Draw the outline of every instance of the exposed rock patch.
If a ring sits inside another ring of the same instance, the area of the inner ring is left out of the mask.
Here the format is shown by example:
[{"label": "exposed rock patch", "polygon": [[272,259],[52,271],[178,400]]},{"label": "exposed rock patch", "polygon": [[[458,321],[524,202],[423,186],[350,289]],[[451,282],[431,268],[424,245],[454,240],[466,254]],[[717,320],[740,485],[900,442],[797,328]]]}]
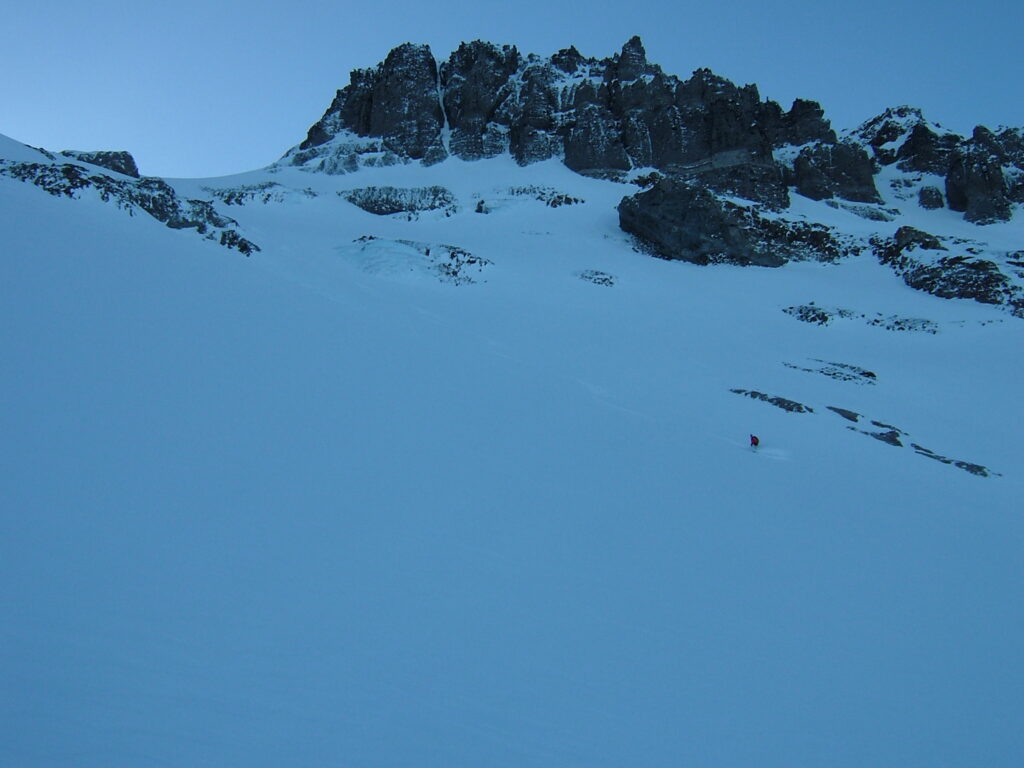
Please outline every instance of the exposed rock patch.
[{"label": "exposed rock patch", "polygon": [[971,474],[982,477],[1001,476],[1000,474],[993,471],[982,465],[977,464],[960,460],[954,460],[936,453],[913,442],[911,446],[916,453],[944,464],[955,466]]},{"label": "exposed rock patch", "polygon": [[427,165],[442,161],[448,155],[440,138],[445,119],[438,96],[438,74],[436,62],[428,46],[406,43],[392,50],[379,67],[352,71],[349,86],[339,91],[324,116],[309,131],[306,139],[298,149],[309,150],[327,142],[342,131],[349,131],[356,136],[380,139],[383,148],[402,158],[422,161]]},{"label": "exposed rock patch", "polygon": [[910,227],[901,227],[889,240],[875,239],[873,245],[881,263],[890,266],[908,286],[944,298],[969,299],[983,303],[1004,306],[1015,316],[1024,318],[1024,291],[1002,272],[995,262],[964,255],[942,256],[938,252],[948,252],[946,246],[935,236]]},{"label": "exposed rock patch", "polygon": [[979,126],[975,130],[971,140],[962,144],[952,153],[946,179],[946,198],[951,209],[964,212],[964,219],[979,224],[987,224],[1009,220],[1011,216],[1011,199],[1004,168],[1008,163],[1008,159],[1000,143],[989,129]]},{"label": "exposed rock patch", "polygon": [[[896,448],[904,448],[909,433],[899,427],[877,420],[870,420],[871,428],[865,429],[858,426],[847,426],[848,430],[867,436]],[[918,454],[945,464],[954,466],[977,476],[984,477],[1000,476],[999,474],[981,465],[970,462],[950,459],[915,443],[911,443],[914,452]],[[815,413],[812,407],[789,399],[769,395],[755,390],[731,389],[731,392],[765,402],[792,413]],[[835,406],[825,407],[847,421],[860,424],[864,416],[858,412]]]},{"label": "exposed rock patch", "polygon": [[405,214],[407,218],[414,219],[420,212],[431,211],[440,211],[449,216],[457,212],[458,208],[454,195],[444,187],[434,186],[415,188],[399,188],[388,186],[366,187],[343,191],[337,193],[349,202],[366,211],[378,215]]},{"label": "exposed rock patch", "polygon": [[577,276],[582,280],[597,285],[611,287],[615,285],[617,279],[614,275],[598,270],[591,269],[579,272]]},{"label": "exposed rock patch", "polygon": [[348,245],[337,248],[339,255],[354,261],[367,273],[389,278],[418,277],[429,277],[454,286],[475,284],[481,281],[481,276],[491,262],[458,246],[405,240],[392,240],[365,234]]},{"label": "exposed rock patch", "polygon": [[887,208],[877,205],[858,204],[840,201],[833,199],[829,199],[825,201],[828,206],[837,209],[846,211],[867,220],[882,222],[894,221],[896,217],[900,215],[900,210],[893,208]]},{"label": "exposed rock patch", "polygon": [[[764,176],[774,146],[812,141],[835,143],[835,136],[818,103],[798,99],[787,113],[776,102],[762,101],[755,86],[737,86],[706,69],[698,69],[685,81],[648,62],[641,40],[633,36],[616,55],[601,60],[584,56],[574,48],[563,49],[549,58],[521,54],[516,48],[477,41],[463,44],[438,66],[428,47],[406,44],[395,49],[375,68],[356,70],[300,145],[286,155],[285,162],[332,173],[346,172],[362,163],[437,162],[449,153],[469,161],[507,153],[523,165],[559,156],[570,168],[591,175],[606,175],[642,167],[680,168],[727,156],[760,170],[724,173],[720,184],[762,192],[768,188],[763,178],[754,183],[747,176]],[[446,149],[444,127],[449,129]]]},{"label": "exposed rock patch", "polygon": [[832,362],[815,359],[811,362],[819,363],[817,367],[811,368],[786,362],[782,363],[787,367],[804,372],[820,374],[838,381],[850,382],[865,385],[872,385],[876,383],[877,377],[874,372],[849,364]]},{"label": "exposed rock patch", "polygon": [[731,392],[768,403],[788,412],[797,413],[814,413],[813,408],[798,402],[781,397],[769,395],[761,392],[742,389],[730,389]]},{"label": "exposed rock patch", "polygon": [[161,179],[148,177],[140,179],[117,179],[104,174],[90,174],[87,170],[76,164],[14,163],[0,161],[0,174],[36,186],[52,195],[76,198],[85,192],[94,192],[102,201],[111,203],[133,215],[139,209],[173,229],[195,229],[197,233],[248,256],[261,249],[232,228],[239,224],[234,220],[217,213],[210,201],[180,198],[169,184]]},{"label": "exposed rock patch", "polygon": [[310,198],[316,197],[316,193],[310,189],[294,192],[275,182],[269,182],[226,188],[203,187],[203,190],[226,205],[245,205],[254,202],[264,204],[282,202],[291,194],[297,194]]},{"label": "exposed rock patch", "polygon": [[835,406],[825,406],[830,410],[847,420],[855,423],[859,422],[861,415],[855,411]]},{"label": "exposed rock patch", "polygon": [[618,207],[621,228],[639,238],[663,258],[685,260],[700,264],[721,263],[764,266],[780,266],[790,260],[835,260],[853,252],[855,247],[842,242],[830,228],[821,225],[764,217],[754,209],[723,200],[704,188],[671,178],[666,178],[657,182],[652,189],[624,198]]},{"label": "exposed rock patch", "polygon": [[872,203],[882,203],[874,182],[875,165],[861,146],[850,142],[841,142],[836,144],[819,143],[808,146],[801,150],[794,162],[794,182],[798,193],[813,200],[839,197],[853,202]]},{"label": "exposed rock patch", "polygon": [[542,202],[549,207],[556,208],[561,206],[583,204],[584,200],[561,192],[552,187],[535,185],[512,187],[508,188],[508,194],[513,197],[527,197]]},{"label": "exposed rock patch", "polygon": [[140,174],[134,158],[128,151],[101,151],[89,152],[66,150],[60,153],[62,156],[117,172],[121,174],[135,178],[140,178]]},{"label": "exposed rock patch", "polygon": [[786,307],[782,311],[803,322],[821,325],[829,325],[834,319],[857,319],[869,325],[893,331],[908,331],[935,334],[939,333],[939,326],[936,322],[922,318],[911,318],[879,313],[867,314],[844,308],[829,308],[812,303]]},{"label": "exposed rock patch", "polygon": [[919,190],[918,197],[919,206],[927,210],[933,210],[940,209],[945,207],[945,201],[942,193],[936,186],[924,186]]}]

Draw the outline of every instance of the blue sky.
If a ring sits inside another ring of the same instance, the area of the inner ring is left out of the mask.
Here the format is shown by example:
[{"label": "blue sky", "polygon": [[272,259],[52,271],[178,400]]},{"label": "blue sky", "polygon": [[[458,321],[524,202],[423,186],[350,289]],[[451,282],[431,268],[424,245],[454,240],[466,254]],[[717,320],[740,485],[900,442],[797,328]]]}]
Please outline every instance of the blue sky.
[{"label": "blue sky", "polygon": [[821,101],[836,128],[852,127],[890,105],[906,103],[921,107],[930,119],[964,133],[976,124],[1024,126],[1024,101],[1016,97],[1024,71],[1017,35],[1024,26],[1024,4],[985,0],[966,6],[946,0],[841,3],[732,1],[631,4],[598,0],[585,4],[531,0],[505,5],[457,0],[417,3],[402,0],[356,3],[309,0],[146,3],[100,0],[87,3],[40,0],[3,11],[0,41],[3,85],[0,89],[0,133],[48,149],[129,149],[146,175],[210,177],[266,165],[303,138],[353,68],[376,65],[392,47],[405,41],[428,42],[441,60],[463,40],[484,39],[545,55],[574,43],[586,56],[612,55],[634,33],[642,36],[650,60],[681,77],[704,65],[739,83],[756,82],[763,96],[788,105],[797,96]]}]

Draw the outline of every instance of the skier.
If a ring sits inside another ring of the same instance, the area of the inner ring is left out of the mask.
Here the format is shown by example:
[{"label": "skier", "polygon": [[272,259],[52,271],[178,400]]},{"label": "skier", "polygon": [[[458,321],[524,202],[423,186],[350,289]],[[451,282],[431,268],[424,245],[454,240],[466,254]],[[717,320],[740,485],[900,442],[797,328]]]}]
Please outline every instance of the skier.
[{"label": "skier", "polygon": [[752,449],[756,449],[759,445],[760,442],[758,437],[752,433],[750,436],[750,444]]}]

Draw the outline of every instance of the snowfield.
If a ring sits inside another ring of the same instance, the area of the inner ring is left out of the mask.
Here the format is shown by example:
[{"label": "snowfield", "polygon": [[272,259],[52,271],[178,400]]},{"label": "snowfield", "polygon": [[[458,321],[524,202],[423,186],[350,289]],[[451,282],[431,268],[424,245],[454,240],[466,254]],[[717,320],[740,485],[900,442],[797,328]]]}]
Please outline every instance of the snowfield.
[{"label": "snowfield", "polygon": [[[89,196],[69,200],[0,176],[0,531],[0,764],[14,766],[437,766],[594,767],[861,766],[1016,768],[1024,762],[1024,522],[1024,445],[1020,433],[1023,321],[989,306],[917,293],[869,254],[836,264],[794,263],[779,269],[699,266],[650,258],[619,229],[615,205],[637,187],[581,177],[552,162],[522,168],[503,159],[367,169],[337,177],[278,167],[226,179],[170,180],[181,197],[211,200],[211,190],[275,183],[274,194],[215,204],[261,251],[249,257]],[[457,207],[380,216],[358,208],[338,193],[369,187],[449,189]],[[814,326],[782,310],[811,303],[866,315],[931,320],[939,332],[891,331],[854,317]],[[945,211],[917,212],[934,232],[941,216],[1007,248],[1021,246],[1021,220],[979,229]],[[817,217],[890,233],[904,221],[880,224],[794,196]],[[812,410],[791,412],[732,389],[788,399]],[[4,158],[29,161],[32,151],[4,142]],[[551,189],[575,201],[551,206]],[[894,428],[899,445],[875,439]]]}]

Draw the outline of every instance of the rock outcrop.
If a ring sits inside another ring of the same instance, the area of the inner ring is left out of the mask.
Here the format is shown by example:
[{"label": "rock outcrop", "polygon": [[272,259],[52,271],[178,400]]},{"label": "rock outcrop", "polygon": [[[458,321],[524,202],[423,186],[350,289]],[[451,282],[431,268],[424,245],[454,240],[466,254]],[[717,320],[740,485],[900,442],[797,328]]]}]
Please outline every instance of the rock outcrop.
[{"label": "rock outcrop", "polygon": [[938,189],[929,184],[919,191],[921,206],[927,208],[947,206],[952,210],[964,213],[965,219],[978,225],[1010,220],[1014,203],[1024,202],[1024,139],[1019,129],[1002,129],[998,134],[982,126],[977,126],[968,140],[925,120],[919,109],[904,106],[890,109],[853,131],[853,137],[870,150],[880,165],[895,165],[901,170],[922,177],[926,174],[944,177],[944,201]]},{"label": "rock outcrop", "polygon": [[92,192],[104,202],[112,203],[132,215],[139,209],[172,229],[194,229],[197,233],[226,247],[235,249],[247,256],[260,250],[258,246],[240,235],[234,228],[239,224],[231,218],[218,214],[210,200],[182,199],[168,183],[158,178],[118,179],[105,174],[91,174],[80,165],[73,163],[19,163],[0,161],[0,175],[32,184],[52,195],[73,198]]},{"label": "rock outcrop", "polygon": [[841,142],[833,144],[819,143],[810,145],[801,150],[794,163],[794,181],[797,192],[811,199],[818,200],[835,197],[839,197],[852,202],[875,203],[882,202],[874,183],[874,164],[862,146],[850,142]]},{"label": "rock outcrop", "polygon": [[945,207],[945,202],[942,192],[938,187],[932,186],[923,186],[918,193],[918,201],[920,206],[928,210],[940,209]]},{"label": "rock outcrop", "polygon": [[960,145],[952,154],[946,178],[946,198],[951,209],[964,212],[964,218],[978,225],[1010,220],[1011,214],[1010,192],[1004,170],[1009,160],[1000,143],[992,132],[980,126],[975,129],[971,140]]},{"label": "rock outcrop", "polygon": [[422,161],[428,165],[445,159],[448,153],[442,145],[441,132],[445,119],[438,93],[438,75],[436,63],[428,46],[406,43],[392,50],[383,63],[373,69],[356,70],[351,73],[350,84],[340,91],[323,117],[309,129],[307,137],[299,146],[299,150],[309,150],[326,143],[344,130],[356,136],[380,139],[380,147],[396,157]]},{"label": "rock outcrop", "polygon": [[615,56],[599,60],[582,56],[575,48],[564,49],[548,58],[522,54],[515,48],[478,41],[463,44],[438,66],[428,47],[406,44],[392,51],[377,68],[356,70],[319,121],[309,129],[306,139],[283,159],[290,164],[331,173],[345,173],[364,165],[417,161],[429,164],[451,155],[471,161],[508,152],[523,165],[557,157],[578,173],[612,175],[636,168],[652,167],[686,175],[706,173],[709,185],[783,208],[787,200],[783,172],[771,153],[776,146],[813,141],[831,144],[837,140],[818,103],[798,99],[787,113],[776,102],[762,101],[754,85],[739,87],[704,68],[685,81],[648,62],[641,40],[634,36]]},{"label": "rock outcrop", "polygon": [[413,217],[421,212],[438,210],[450,216],[458,210],[454,195],[446,188],[438,186],[415,188],[400,188],[386,186],[382,187],[366,187],[349,190],[337,193],[347,201],[368,212],[377,215],[407,214]]},{"label": "rock outcrop", "polygon": [[964,253],[950,253],[949,249],[938,237],[911,227],[900,227],[890,240],[875,240],[874,246],[880,262],[891,267],[908,286],[942,298],[968,299],[987,304],[1002,305],[1017,317],[1024,317],[1024,291],[1002,272],[996,263]]},{"label": "rock outcrop", "polygon": [[777,267],[791,260],[834,260],[850,253],[851,249],[838,240],[827,226],[761,216],[755,209],[726,201],[700,185],[677,179],[661,179],[652,189],[623,199],[618,208],[621,229],[632,234],[659,256],[702,264],[721,263]]},{"label": "rock outcrop", "polygon": [[62,156],[117,172],[121,174],[135,178],[140,178],[140,174],[134,158],[128,151],[102,151],[88,152],[65,150],[60,153]]}]

